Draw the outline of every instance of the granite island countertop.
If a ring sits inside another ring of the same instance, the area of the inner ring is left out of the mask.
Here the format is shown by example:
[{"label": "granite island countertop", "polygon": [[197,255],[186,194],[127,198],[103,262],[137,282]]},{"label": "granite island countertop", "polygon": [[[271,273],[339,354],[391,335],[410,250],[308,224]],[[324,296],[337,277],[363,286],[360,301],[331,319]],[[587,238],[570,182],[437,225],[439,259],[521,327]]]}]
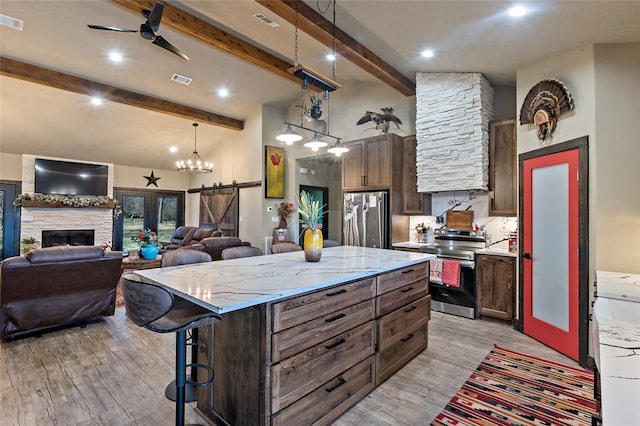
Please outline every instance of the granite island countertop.
[{"label": "granite island countertop", "polygon": [[134,274],[166,287],[176,294],[216,313],[221,314],[245,308],[352,281],[377,275],[397,269],[429,261],[434,255],[393,250],[347,246],[340,246],[323,249],[321,261],[317,262],[305,262],[303,251],[178,266],[136,271]]},{"label": "granite island countertop", "polygon": [[597,271],[597,297],[594,304],[592,329],[593,355],[601,377],[603,425],[640,425],[640,409],[638,405],[640,390],[640,275],[613,272]]}]

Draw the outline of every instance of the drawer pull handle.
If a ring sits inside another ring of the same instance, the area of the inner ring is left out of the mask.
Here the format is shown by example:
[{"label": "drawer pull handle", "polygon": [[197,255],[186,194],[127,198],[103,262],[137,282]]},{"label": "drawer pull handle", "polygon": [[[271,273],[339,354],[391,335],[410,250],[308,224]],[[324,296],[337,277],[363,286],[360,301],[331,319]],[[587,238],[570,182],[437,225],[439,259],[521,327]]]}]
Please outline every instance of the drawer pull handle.
[{"label": "drawer pull handle", "polygon": [[412,306],[404,310],[405,313],[408,313],[418,308],[415,307],[417,306]]},{"label": "drawer pull handle", "polygon": [[403,273],[401,274],[405,274],[414,272],[414,269],[409,269],[401,272]]},{"label": "drawer pull handle", "polygon": [[335,321],[346,316],[344,313],[342,313],[333,317],[325,319],[325,322],[330,323]]},{"label": "drawer pull handle", "polygon": [[406,337],[401,339],[402,342],[406,342],[412,338],[413,336],[413,334],[410,334]]},{"label": "drawer pull handle", "polygon": [[339,340],[329,345],[326,345],[325,348],[330,350],[346,342],[347,341],[343,338],[340,338]]},{"label": "drawer pull handle", "polygon": [[348,292],[347,291],[346,289],[342,289],[331,293],[326,293],[326,296],[334,296]]},{"label": "drawer pull handle", "polygon": [[338,378],[338,383],[330,387],[324,389],[328,393],[330,393],[339,387],[346,383],[346,380],[342,378]]},{"label": "drawer pull handle", "polygon": [[401,293],[405,293],[410,291],[413,290],[413,287],[411,286],[400,290]]}]

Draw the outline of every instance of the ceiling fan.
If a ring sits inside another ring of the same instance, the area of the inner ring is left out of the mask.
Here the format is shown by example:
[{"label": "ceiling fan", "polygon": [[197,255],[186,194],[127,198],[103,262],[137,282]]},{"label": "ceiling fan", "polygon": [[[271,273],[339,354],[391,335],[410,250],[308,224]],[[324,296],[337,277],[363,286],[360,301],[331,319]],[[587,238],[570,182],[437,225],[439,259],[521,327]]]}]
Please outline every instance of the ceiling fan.
[{"label": "ceiling fan", "polygon": [[142,38],[149,40],[154,44],[169,51],[185,60],[189,60],[188,56],[180,50],[174,46],[161,36],[156,34],[159,28],[164,8],[164,4],[160,2],[156,2],[151,10],[144,9],[141,13],[146,20],[142,25],[141,23],[139,30],[134,30],[110,26],[92,25],[88,24],[87,26],[91,29],[121,32],[134,33],[139,32]]}]

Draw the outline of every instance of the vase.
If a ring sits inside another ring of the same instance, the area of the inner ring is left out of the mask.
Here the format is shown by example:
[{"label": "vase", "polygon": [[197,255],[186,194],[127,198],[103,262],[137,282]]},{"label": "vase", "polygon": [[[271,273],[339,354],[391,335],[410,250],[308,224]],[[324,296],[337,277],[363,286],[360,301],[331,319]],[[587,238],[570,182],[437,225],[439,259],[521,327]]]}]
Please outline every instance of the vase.
[{"label": "vase", "polygon": [[152,260],[156,258],[158,254],[159,250],[159,247],[155,244],[147,244],[143,246],[142,246],[140,250],[140,251],[144,260]]},{"label": "vase", "polygon": [[289,241],[288,232],[288,228],[275,228],[274,233],[274,242],[278,242]]},{"label": "vase", "polygon": [[315,230],[307,229],[304,234],[304,248],[305,260],[309,262],[317,262],[321,259],[323,244],[323,238],[321,230],[317,227]]}]

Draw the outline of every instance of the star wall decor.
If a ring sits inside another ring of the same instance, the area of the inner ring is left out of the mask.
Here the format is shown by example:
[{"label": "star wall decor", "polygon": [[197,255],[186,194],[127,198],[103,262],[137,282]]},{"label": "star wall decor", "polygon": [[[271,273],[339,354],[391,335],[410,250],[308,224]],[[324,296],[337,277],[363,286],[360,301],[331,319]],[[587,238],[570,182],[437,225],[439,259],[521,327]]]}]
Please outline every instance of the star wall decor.
[{"label": "star wall decor", "polygon": [[142,176],[147,179],[147,182],[146,187],[147,187],[152,184],[158,187],[157,181],[161,179],[161,177],[156,177],[154,176],[154,172],[152,169],[150,176]]}]

